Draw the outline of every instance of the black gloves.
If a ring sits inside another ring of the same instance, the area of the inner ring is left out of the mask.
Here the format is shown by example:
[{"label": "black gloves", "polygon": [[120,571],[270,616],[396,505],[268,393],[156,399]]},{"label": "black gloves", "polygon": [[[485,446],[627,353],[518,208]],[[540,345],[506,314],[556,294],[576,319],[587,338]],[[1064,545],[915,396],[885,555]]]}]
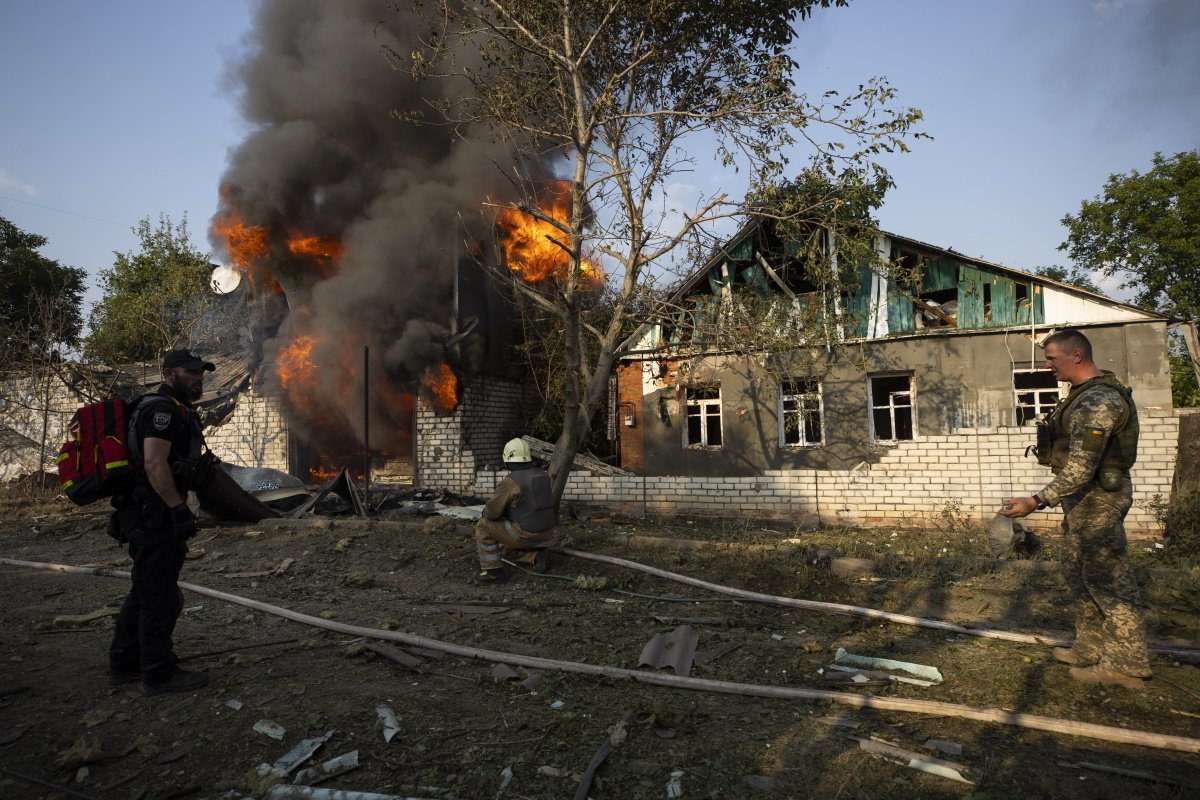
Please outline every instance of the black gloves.
[{"label": "black gloves", "polygon": [[196,519],[185,502],[170,509],[171,521],[176,535],[182,540],[187,540],[197,533]]}]

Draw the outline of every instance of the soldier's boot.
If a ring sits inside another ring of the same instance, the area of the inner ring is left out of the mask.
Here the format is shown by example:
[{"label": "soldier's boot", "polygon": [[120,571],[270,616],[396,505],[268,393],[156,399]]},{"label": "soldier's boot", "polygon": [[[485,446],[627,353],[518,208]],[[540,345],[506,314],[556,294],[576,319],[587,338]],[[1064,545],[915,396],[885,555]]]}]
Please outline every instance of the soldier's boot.
[{"label": "soldier's boot", "polygon": [[1099,659],[1088,659],[1083,656],[1071,648],[1063,647],[1055,647],[1052,651],[1053,658],[1062,663],[1074,666],[1086,666],[1097,663]]},{"label": "soldier's boot", "polygon": [[1136,677],[1111,669],[1098,666],[1076,667],[1070,669],[1069,673],[1072,678],[1081,682],[1105,685],[1114,685],[1133,690],[1143,689],[1144,681],[1140,678]]}]

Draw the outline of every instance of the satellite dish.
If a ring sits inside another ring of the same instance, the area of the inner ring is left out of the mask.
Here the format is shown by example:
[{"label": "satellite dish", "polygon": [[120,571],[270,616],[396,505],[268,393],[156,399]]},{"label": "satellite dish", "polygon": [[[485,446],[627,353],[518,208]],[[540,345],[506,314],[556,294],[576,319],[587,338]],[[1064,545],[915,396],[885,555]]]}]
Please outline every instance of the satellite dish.
[{"label": "satellite dish", "polygon": [[241,282],[242,278],[241,273],[228,266],[220,265],[213,270],[211,278],[211,284],[215,292],[222,294],[228,294],[237,289]]}]

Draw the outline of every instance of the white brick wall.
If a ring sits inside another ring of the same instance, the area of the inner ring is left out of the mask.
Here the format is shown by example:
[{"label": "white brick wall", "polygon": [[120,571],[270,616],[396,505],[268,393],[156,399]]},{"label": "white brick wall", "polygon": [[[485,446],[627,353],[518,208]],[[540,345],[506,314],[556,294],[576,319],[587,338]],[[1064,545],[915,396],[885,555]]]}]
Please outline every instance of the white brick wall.
[{"label": "white brick wall", "polygon": [[[631,514],[670,515],[679,514],[792,520],[801,523],[885,525],[901,520],[936,520],[949,503],[958,502],[962,512],[982,520],[990,519],[1004,497],[1029,495],[1050,482],[1050,471],[1023,456],[1026,447],[1034,442],[1033,428],[966,428],[950,436],[922,437],[887,450],[877,464],[862,464],[850,470],[767,470],[761,477],[719,478],[675,476],[649,477],[607,477],[573,472],[564,499]],[[1172,411],[1141,410],[1141,437],[1138,462],[1132,471],[1135,488],[1134,505],[1125,522],[1130,532],[1158,533],[1157,523],[1146,504],[1157,494],[1169,498],[1178,434],[1178,416]],[[1040,528],[1055,528],[1062,518],[1059,508],[1030,515],[1029,525]],[[486,495],[504,473],[482,470],[475,477],[476,493]]]},{"label": "white brick wall", "polygon": [[205,439],[210,450],[224,462],[247,467],[264,467],[286,471],[288,467],[289,430],[278,397],[273,395],[262,395],[248,390],[239,394],[234,412],[219,427],[211,427],[205,430]]}]

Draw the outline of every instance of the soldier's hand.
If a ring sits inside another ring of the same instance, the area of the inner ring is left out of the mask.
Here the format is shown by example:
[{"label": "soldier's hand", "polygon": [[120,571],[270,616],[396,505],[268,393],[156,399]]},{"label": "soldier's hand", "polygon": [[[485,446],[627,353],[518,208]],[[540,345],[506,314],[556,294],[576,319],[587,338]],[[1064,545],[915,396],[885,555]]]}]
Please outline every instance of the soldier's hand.
[{"label": "soldier's hand", "polygon": [[170,509],[171,519],[175,534],[181,540],[185,541],[195,535],[197,531],[196,520],[190,509],[185,502]]},{"label": "soldier's hand", "polygon": [[1005,499],[1002,502],[1002,508],[998,513],[1003,516],[1011,518],[1018,518],[1027,516],[1035,510],[1037,506],[1037,501],[1032,497],[1015,498]]}]

